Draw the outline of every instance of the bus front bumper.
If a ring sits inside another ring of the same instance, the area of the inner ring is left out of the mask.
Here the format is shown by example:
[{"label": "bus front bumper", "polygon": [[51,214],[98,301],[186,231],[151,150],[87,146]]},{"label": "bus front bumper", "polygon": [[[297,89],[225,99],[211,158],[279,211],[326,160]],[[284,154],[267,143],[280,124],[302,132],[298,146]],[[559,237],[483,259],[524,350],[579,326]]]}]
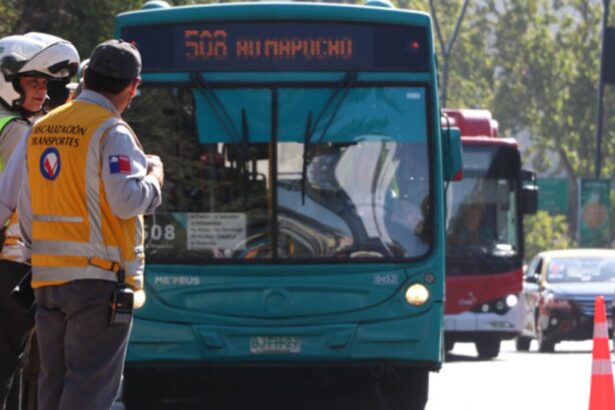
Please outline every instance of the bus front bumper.
[{"label": "bus front bumper", "polygon": [[442,304],[435,303],[433,308],[420,315],[393,320],[364,323],[334,324],[291,326],[234,326],[197,324],[193,325],[151,321],[135,318],[126,361],[131,364],[169,362],[199,362],[209,364],[246,364],[271,363],[283,365],[293,363],[316,363],[395,362],[406,364],[417,364],[437,370],[442,362],[441,336]]},{"label": "bus front bumper", "polygon": [[469,311],[454,315],[445,315],[444,322],[444,326],[446,334],[465,333],[497,333],[509,338],[513,338],[521,332],[523,321],[523,310],[517,306],[509,310],[506,314],[486,313],[476,313]]}]

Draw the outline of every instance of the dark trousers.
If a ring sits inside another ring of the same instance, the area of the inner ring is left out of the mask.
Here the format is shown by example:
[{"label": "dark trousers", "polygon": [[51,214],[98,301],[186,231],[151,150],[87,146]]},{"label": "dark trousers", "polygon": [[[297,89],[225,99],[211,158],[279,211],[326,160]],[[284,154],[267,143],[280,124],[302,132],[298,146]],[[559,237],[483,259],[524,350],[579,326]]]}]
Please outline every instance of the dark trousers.
[{"label": "dark trousers", "polygon": [[110,410],[118,389],[122,373],[130,328],[129,324],[109,324],[109,305],[116,283],[102,280],[77,280],[62,285],[41,287],[34,290],[38,306],[36,314],[37,337],[41,362],[38,386],[38,408],[42,410],[73,410],[77,409],[100,410]]},{"label": "dark trousers", "polygon": [[[30,266],[6,260],[0,260],[0,410],[5,408],[14,377],[19,367],[20,359],[26,344],[28,333],[34,326],[34,299],[29,279]],[[19,284],[19,291],[15,290]]]}]

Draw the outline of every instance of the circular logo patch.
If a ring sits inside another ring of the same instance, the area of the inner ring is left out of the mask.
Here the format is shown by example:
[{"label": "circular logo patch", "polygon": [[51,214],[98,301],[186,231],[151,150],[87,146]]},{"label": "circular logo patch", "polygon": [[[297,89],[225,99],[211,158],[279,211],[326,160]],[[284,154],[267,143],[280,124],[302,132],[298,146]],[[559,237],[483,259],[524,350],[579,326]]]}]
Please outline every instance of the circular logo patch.
[{"label": "circular logo patch", "polygon": [[61,167],[61,163],[59,151],[55,147],[50,147],[45,150],[42,154],[40,160],[40,170],[43,177],[47,179],[52,181],[56,179],[60,172]]}]

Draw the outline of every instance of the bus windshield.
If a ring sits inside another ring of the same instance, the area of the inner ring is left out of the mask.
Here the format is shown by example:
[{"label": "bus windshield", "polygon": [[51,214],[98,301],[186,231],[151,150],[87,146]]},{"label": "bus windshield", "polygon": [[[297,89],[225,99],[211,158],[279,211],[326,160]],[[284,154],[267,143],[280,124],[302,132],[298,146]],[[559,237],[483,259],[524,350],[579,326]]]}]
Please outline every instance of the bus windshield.
[{"label": "bus windshield", "polygon": [[484,146],[465,144],[463,153],[464,169],[464,180],[449,187],[449,211],[447,217],[447,247],[448,273],[452,275],[502,273],[514,270],[519,263],[519,222],[517,208],[517,199],[519,187],[519,154],[514,148],[499,146]]},{"label": "bus windshield", "polygon": [[155,215],[146,220],[146,251],[151,262],[179,264],[212,261],[270,260],[284,261],[353,259],[359,261],[420,258],[431,248],[431,204],[427,118],[424,88],[407,86],[360,85],[341,82],[325,86],[270,86],[258,88],[212,88],[207,85],[145,86],[125,114],[148,152],[160,155],[165,164],[164,202]]}]

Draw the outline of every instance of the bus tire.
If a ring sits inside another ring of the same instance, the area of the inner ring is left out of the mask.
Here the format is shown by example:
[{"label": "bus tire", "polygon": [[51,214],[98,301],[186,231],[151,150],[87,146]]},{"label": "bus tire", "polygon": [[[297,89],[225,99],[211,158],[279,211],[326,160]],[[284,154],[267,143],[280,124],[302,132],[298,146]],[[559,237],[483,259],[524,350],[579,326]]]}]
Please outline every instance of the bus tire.
[{"label": "bus tire", "polygon": [[495,336],[484,336],[476,340],[475,344],[479,359],[491,359],[495,358],[499,355],[501,342],[499,337]]},{"label": "bus tire", "polygon": [[532,339],[528,337],[524,336],[518,336],[515,340],[515,346],[517,351],[522,352],[526,352],[530,350],[531,341]]},{"label": "bus tire", "polygon": [[426,405],[428,396],[429,374],[428,369],[407,367],[398,367],[392,369],[392,376],[386,379],[386,387],[385,391],[393,410],[424,410]]}]

